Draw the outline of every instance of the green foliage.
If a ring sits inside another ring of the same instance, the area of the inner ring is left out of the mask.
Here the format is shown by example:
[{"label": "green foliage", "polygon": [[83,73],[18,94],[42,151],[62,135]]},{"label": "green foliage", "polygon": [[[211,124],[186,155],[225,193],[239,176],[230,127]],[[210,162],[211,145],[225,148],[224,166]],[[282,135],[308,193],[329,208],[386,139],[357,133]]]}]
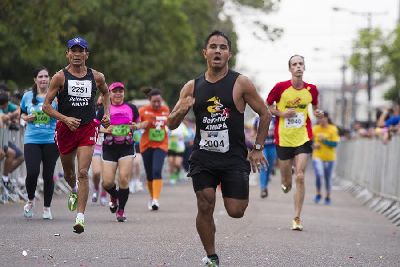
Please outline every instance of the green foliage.
[{"label": "green foliage", "polygon": [[394,86],[386,92],[384,96],[386,100],[390,100],[400,102],[400,25],[398,25],[394,32],[390,35],[388,39],[388,43],[383,45],[382,48],[384,54],[388,60],[386,67],[386,73],[394,78],[395,82]]},{"label": "green foliage", "polygon": [[77,16],[85,15],[88,8],[79,1],[55,1],[47,0],[43,1],[35,0],[28,1],[20,0],[0,1],[0,17],[2,18],[0,22],[0,52],[2,56],[0,59],[0,80],[12,80],[16,82],[21,86],[26,86],[33,83],[32,71],[37,66],[44,65],[53,71],[65,63],[65,58],[63,54],[65,50],[65,45],[64,41],[74,33],[76,29],[73,25],[74,18]]},{"label": "green foliage", "polygon": [[[0,4],[0,57],[0,79],[21,89],[30,86],[33,82],[32,72],[38,66],[47,66],[52,74],[68,64],[65,56],[66,41],[77,35],[84,37],[89,43],[89,59],[87,65],[105,74],[107,83],[118,81],[125,82],[130,97],[144,98],[138,89],[144,86],[153,86],[161,89],[164,97],[170,104],[175,102],[184,83],[202,73],[206,67],[201,51],[206,37],[214,29],[222,30],[230,36],[235,54],[237,37],[231,19],[221,20],[219,16],[224,4],[224,0],[132,0],[128,1],[112,0],[1,0]],[[237,1],[266,10],[274,9],[279,1]],[[235,63],[234,57],[230,64],[233,68]]]},{"label": "green foliage", "polygon": [[354,51],[349,60],[350,65],[355,72],[362,75],[366,75],[369,71],[373,74],[382,74],[384,66],[383,57],[381,49],[382,45],[384,41],[382,33],[380,29],[363,29],[359,31],[358,38],[354,42],[353,47],[353,51]]},{"label": "green foliage", "polygon": [[249,6],[254,8],[261,9],[264,11],[269,12],[273,11],[277,9],[281,0],[233,0],[233,1],[238,3],[239,4]]},{"label": "green foliage", "polygon": [[385,92],[384,97],[387,101],[388,100],[398,103],[400,103],[400,89],[396,84],[395,86],[391,88]]}]

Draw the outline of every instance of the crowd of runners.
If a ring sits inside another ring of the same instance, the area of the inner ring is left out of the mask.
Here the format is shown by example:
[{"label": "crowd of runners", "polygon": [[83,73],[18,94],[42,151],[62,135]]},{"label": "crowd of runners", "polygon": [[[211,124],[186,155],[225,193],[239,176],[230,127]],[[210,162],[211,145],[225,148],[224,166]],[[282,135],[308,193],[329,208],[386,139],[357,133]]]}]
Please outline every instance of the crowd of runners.
[{"label": "crowd of runners", "polygon": [[[294,213],[291,219],[292,230],[303,231],[302,211],[305,194],[304,181],[306,168],[311,154],[316,177],[315,203],[331,204],[331,178],[335,156],[335,148],[339,141],[338,130],[331,122],[328,114],[318,108],[318,90],[315,85],[304,81],[305,59],[298,54],[289,58],[288,67],[291,76],[289,80],[276,83],[266,99],[262,99],[250,79],[243,75],[230,69],[228,64],[232,55],[230,39],[221,31],[214,31],[205,40],[203,54],[208,67],[205,73],[187,82],[182,88],[177,102],[171,111],[163,99],[161,90],[149,87],[142,90],[149,103],[139,106],[126,98],[126,85],[120,81],[106,83],[107,77],[102,73],[85,65],[90,51],[88,42],[80,36],[67,41],[66,56],[69,64],[53,75],[44,66],[33,71],[33,87],[24,93],[18,104],[14,104],[5,87],[0,90],[1,145],[0,158],[4,162],[2,184],[5,191],[13,192],[16,187],[9,175],[25,161],[26,173],[24,180],[26,192],[23,216],[31,219],[39,209],[34,205],[40,173],[43,181],[43,219],[52,219],[51,204],[56,178],[61,175],[68,185],[67,208],[77,213],[72,227],[75,233],[85,232],[85,212],[87,201],[107,206],[118,222],[125,222],[129,216],[125,208],[131,192],[147,190],[149,195],[147,208],[154,213],[162,207],[162,190],[164,181],[174,184],[183,179],[191,178],[197,202],[196,228],[207,256],[203,260],[207,266],[219,266],[219,260],[215,246],[215,236],[214,209],[216,201],[216,188],[220,186],[225,209],[231,218],[242,218],[249,203],[249,175],[251,171],[260,173],[260,198],[268,198],[268,182],[276,167],[280,171],[282,191],[287,194],[294,188]],[[252,142],[245,134],[244,111],[247,104],[258,114],[253,126]],[[23,147],[16,146],[11,139],[5,139],[5,127],[11,126],[24,128]],[[190,121],[186,115],[193,110],[194,118]],[[55,172],[57,162],[61,163],[60,173]],[[318,121],[313,127],[310,119],[314,116]],[[145,170],[142,180],[141,169]],[[325,191],[321,189],[324,180]]]}]

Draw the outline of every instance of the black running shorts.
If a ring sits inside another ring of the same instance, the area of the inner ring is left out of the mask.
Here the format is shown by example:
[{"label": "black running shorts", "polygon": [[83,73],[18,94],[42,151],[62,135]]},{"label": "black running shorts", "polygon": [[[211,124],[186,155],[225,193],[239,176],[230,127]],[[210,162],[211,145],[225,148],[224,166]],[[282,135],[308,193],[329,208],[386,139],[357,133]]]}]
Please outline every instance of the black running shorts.
[{"label": "black running shorts", "polygon": [[286,147],[278,146],[277,144],[276,148],[278,157],[280,160],[286,160],[293,159],[296,155],[304,153],[307,154],[311,154],[312,152],[312,143],[311,141],[307,141],[307,142],[300,146],[296,147]]},{"label": "black running shorts", "polygon": [[135,153],[135,150],[133,145],[129,144],[118,144],[106,145],[104,143],[102,147],[103,151],[102,157],[104,161],[119,162],[117,161],[121,158],[128,157],[134,157]]},{"label": "black running shorts", "polygon": [[214,170],[206,169],[203,167],[197,167],[202,169],[194,172],[192,176],[193,187],[195,192],[200,191],[206,188],[214,188],[214,191],[218,185],[221,184],[221,189],[223,197],[238,199],[249,199],[249,171],[239,170]]}]

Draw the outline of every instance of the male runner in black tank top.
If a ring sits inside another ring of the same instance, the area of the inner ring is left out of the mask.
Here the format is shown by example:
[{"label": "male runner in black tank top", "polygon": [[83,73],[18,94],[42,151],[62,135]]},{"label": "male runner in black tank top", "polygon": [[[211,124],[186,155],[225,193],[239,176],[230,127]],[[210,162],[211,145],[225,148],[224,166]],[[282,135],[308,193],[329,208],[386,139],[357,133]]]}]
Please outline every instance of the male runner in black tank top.
[{"label": "male runner in black tank top", "polygon": [[[52,77],[49,89],[43,105],[43,111],[58,120],[56,128],[55,138],[59,150],[65,178],[72,190],[68,198],[68,208],[72,211],[77,209],[77,216],[73,228],[76,233],[82,233],[84,230],[84,213],[86,206],[89,191],[88,172],[91,162],[95,143],[96,143],[98,131],[98,124],[95,120],[95,103],[94,99],[98,88],[103,96],[104,115],[101,122],[106,127],[110,125],[109,106],[110,102],[108,88],[103,74],[93,69],[86,67],[86,62],[89,54],[87,41],[82,38],[78,37],[68,41],[66,55],[70,65],[59,71]],[[58,111],[53,108],[51,104],[56,95],[58,99]],[[75,157],[77,157],[78,165],[78,174],[75,173]],[[76,183],[77,177],[79,186],[77,189]]]},{"label": "male runner in black tank top", "polygon": [[[207,72],[198,78],[187,82],[181,90],[179,99],[168,119],[168,128],[173,129],[178,127],[192,106],[196,119],[196,133],[193,150],[190,160],[190,173],[187,175],[192,177],[193,187],[196,194],[198,211],[196,221],[197,230],[207,255],[203,260],[209,266],[218,266],[219,260],[215,250],[215,226],[213,216],[216,198],[216,187],[220,182],[225,207],[230,217],[237,218],[242,218],[248,205],[249,191],[249,179],[250,165],[254,172],[268,164],[263,154],[263,147],[271,117],[267,107],[257,92],[252,82],[246,77],[236,72],[229,70],[228,63],[231,56],[231,48],[229,39],[222,32],[213,31],[206,40],[203,55],[207,62]],[[243,115],[247,103],[260,117],[260,125],[253,150],[247,156],[247,150],[245,144]]]}]

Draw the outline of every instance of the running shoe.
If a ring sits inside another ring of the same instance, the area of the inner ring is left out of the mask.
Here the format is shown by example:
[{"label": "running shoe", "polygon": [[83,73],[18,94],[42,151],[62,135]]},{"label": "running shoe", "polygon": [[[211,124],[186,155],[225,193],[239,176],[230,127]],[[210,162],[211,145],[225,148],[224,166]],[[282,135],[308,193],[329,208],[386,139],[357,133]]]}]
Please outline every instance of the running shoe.
[{"label": "running shoe", "polygon": [[100,199],[100,205],[102,206],[106,206],[108,203],[107,197],[105,196],[101,196]]},{"label": "running shoe", "polygon": [[133,194],[134,193],[136,192],[136,184],[134,179],[131,179],[129,182],[129,192]]},{"label": "running shoe", "polygon": [[111,197],[111,201],[109,202],[109,206],[111,213],[115,213],[117,211],[118,207],[118,199],[116,198]]},{"label": "running shoe", "polygon": [[261,193],[261,198],[264,198],[268,197],[268,189],[266,188],[262,190]]},{"label": "running shoe", "polygon": [[321,195],[317,194],[314,198],[314,202],[318,204],[319,203],[321,199]]},{"label": "running shoe", "polygon": [[77,197],[78,199],[77,193],[71,192],[70,191],[68,198],[68,204],[67,202],[68,208],[71,212],[72,211],[76,210],[77,206]]},{"label": "running shoe", "polygon": [[42,218],[46,220],[51,220],[53,219],[52,214],[50,208],[51,207],[44,207],[43,209],[43,213]]},{"label": "running shoe", "polygon": [[84,219],[82,219],[76,218],[75,223],[75,225],[73,227],[75,233],[79,234],[83,232],[84,232]]},{"label": "running shoe", "polygon": [[214,257],[204,257],[202,260],[203,264],[208,267],[218,267],[219,265],[219,260],[218,256]]},{"label": "running shoe", "polygon": [[292,185],[290,184],[286,186],[283,184],[281,184],[281,188],[282,190],[285,194],[291,191]]},{"label": "running shoe", "polygon": [[2,179],[1,178],[3,185],[3,186],[6,190],[7,192],[12,193],[13,193],[15,188],[14,187],[14,186],[10,180],[7,181],[7,182]]},{"label": "running shoe", "polygon": [[125,215],[124,210],[119,209],[116,213],[116,218],[118,222],[125,222],[127,219]]},{"label": "running shoe", "polygon": [[326,205],[330,205],[331,203],[331,199],[328,197],[326,197],[324,201],[325,206]]},{"label": "running shoe", "polygon": [[148,210],[152,210],[152,200],[150,199],[147,204]]},{"label": "running shoe", "polygon": [[29,202],[29,201],[25,204],[24,209],[24,217],[27,218],[32,218],[33,216],[33,209],[34,205],[33,202]]},{"label": "running shoe", "polygon": [[143,183],[138,179],[136,180],[136,184],[135,188],[136,192],[140,192],[144,191]]},{"label": "running shoe", "polygon": [[151,205],[152,210],[155,211],[159,209],[159,203],[157,199],[153,199]]},{"label": "running shoe", "polygon": [[295,217],[292,221],[292,230],[302,231],[303,229],[303,227],[301,223],[300,217]]},{"label": "running shoe", "polygon": [[96,203],[98,199],[98,192],[94,192],[92,195],[92,203]]},{"label": "running shoe", "polygon": [[171,185],[175,185],[177,182],[178,177],[176,173],[172,173],[170,176],[170,181],[169,181]]}]

